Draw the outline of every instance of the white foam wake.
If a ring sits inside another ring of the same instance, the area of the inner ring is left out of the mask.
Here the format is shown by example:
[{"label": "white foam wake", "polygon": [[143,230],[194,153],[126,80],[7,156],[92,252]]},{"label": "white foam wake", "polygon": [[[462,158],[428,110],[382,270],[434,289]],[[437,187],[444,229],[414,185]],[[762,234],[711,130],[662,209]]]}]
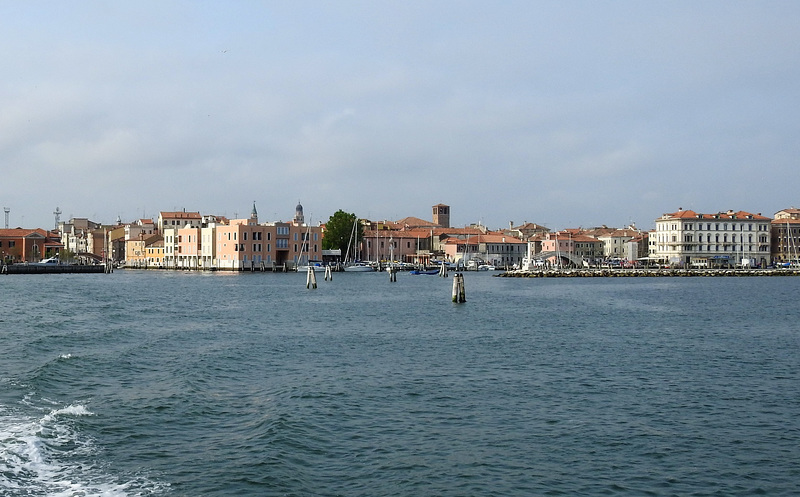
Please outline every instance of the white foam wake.
[{"label": "white foam wake", "polygon": [[97,450],[93,443],[80,433],[74,426],[77,417],[94,415],[84,405],[75,404],[54,409],[40,418],[23,415],[0,405],[0,495],[19,495],[69,497],[78,495],[88,497],[125,497],[129,495],[142,495],[143,489],[148,488],[147,494],[158,493],[159,485],[139,479],[121,483],[104,468],[97,466]]}]

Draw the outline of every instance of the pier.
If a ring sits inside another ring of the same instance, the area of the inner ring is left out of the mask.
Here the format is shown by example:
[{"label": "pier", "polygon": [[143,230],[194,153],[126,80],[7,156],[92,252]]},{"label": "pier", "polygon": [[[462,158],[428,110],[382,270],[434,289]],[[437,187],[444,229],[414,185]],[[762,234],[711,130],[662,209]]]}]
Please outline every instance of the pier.
[{"label": "pier", "polygon": [[786,269],[574,269],[520,270],[508,271],[493,276],[497,277],[538,278],[561,277],[739,277],[762,276],[800,276],[800,268],[790,268]]},{"label": "pier", "polygon": [[0,267],[0,274],[50,274],[105,273],[110,272],[109,266],[103,264],[87,265],[57,264],[40,265],[34,264],[9,264]]}]

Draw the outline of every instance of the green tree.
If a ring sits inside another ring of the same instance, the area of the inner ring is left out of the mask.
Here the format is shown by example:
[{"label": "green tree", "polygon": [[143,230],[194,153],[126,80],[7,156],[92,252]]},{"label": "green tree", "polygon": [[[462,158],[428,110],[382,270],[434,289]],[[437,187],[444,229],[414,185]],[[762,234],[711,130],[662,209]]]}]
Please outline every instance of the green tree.
[{"label": "green tree", "polygon": [[75,257],[75,253],[72,251],[68,249],[62,249],[59,253],[59,260],[62,262],[72,262]]},{"label": "green tree", "polygon": [[[356,215],[352,213],[346,213],[340,209],[332,215],[326,223],[324,237],[322,241],[322,248],[325,250],[331,250],[340,249],[343,257],[346,253],[354,225],[357,221]],[[363,227],[359,222],[357,225],[357,239],[353,241],[354,245],[363,237]]]}]

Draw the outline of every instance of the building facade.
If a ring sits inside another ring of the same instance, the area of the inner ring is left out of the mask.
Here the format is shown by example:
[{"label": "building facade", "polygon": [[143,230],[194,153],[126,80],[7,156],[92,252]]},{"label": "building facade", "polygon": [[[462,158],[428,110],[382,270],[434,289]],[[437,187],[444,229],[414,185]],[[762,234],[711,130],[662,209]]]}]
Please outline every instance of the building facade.
[{"label": "building facade", "polygon": [[781,264],[800,265],[800,209],[792,208],[782,210],[776,213],[771,223],[771,251],[772,263]]},{"label": "building facade", "polygon": [[651,234],[651,250],[650,257],[675,266],[701,268],[717,268],[734,267],[738,265],[754,266],[758,265],[765,266],[770,258],[770,219],[761,215],[742,211],[735,212],[731,210],[714,214],[705,214],[680,209],[676,212],[665,214],[655,221],[656,227]]}]

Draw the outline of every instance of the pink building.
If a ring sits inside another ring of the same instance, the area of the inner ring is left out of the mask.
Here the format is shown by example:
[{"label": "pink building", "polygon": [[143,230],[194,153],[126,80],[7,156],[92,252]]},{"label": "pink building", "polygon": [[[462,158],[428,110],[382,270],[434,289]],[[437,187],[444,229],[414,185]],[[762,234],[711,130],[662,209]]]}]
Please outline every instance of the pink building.
[{"label": "pink building", "polygon": [[298,205],[298,213],[292,222],[280,222],[259,224],[255,205],[250,218],[246,219],[231,220],[228,225],[217,225],[214,243],[214,268],[231,270],[258,269],[262,267],[285,266],[291,268],[299,264],[306,264],[310,261],[318,261],[322,260],[321,235],[321,228],[309,226],[302,222],[302,207]]}]

